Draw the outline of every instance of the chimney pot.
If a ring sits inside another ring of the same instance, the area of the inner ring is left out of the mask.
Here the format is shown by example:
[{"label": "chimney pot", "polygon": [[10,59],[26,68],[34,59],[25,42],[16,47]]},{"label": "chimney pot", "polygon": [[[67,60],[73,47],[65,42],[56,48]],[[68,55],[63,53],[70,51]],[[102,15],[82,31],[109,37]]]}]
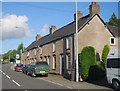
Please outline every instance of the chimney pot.
[{"label": "chimney pot", "polygon": [[40,34],[37,34],[36,37],[36,41],[40,39]]},{"label": "chimney pot", "polygon": [[[78,20],[83,17],[83,13],[82,15],[81,11],[77,11],[78,16],[77,14],[77,20]],[[75,11],[74,17],[74,21],[76,21],[76,13]]]},{"label": "chimney pot", "polygon": [[92,6],[94,4],[97,4],[97,2],[92,2]]},{"label": "chimney pot", "polygon": [[90,16],[91,16],[97,13],[98,14],[100,15],[100,6],[96,3],[98,2],[91,2],[91,5],[89,7]]},{"label": "chimney pot", "polygon": [[50,30],[50,34],[53,34],[57,29],[55,25],[51,25]]}]

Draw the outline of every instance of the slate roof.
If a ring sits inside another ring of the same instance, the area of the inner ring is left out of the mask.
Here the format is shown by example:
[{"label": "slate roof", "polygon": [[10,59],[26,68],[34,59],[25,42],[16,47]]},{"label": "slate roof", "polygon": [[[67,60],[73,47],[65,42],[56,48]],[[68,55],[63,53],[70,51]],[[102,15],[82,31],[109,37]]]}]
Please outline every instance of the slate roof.
[{"label": "slate roof", "polygon": [[112,33],[115,37],[120,37],[120,28],[115,26],[109,25],[107,25],[107,26]]},{"label": "slate roof", "polygon": [[[27,50],[29,50],[35,48],[37,46],[41,46],[45,44],[49,43],[58,39],[60,39],[64,37],[69,36],[75,33],[76,29],[75,28],[75,21],[74,21],[70,23],[65,26],[64,26],[61,28],[57,30],[52,34],[49,34],[41,38],[37,41],[32,42],[26,49]],[[78,20],[78,27],[79,31],[94,17],[96,15],[100,18],[103,23],[105,24],[103,20],[102,20],[98,14],[96,14],[93,16],[91,18],[89,14],[83,17]],[[119,34],[116,32],[117,28],[116,27],[108,26],[110,32],[115,36],[119,36],[120,38],[120,34]]]},{"label": "slate roof", "polygon": [[36,41],[34,41],[24,50],[29,50],[35,47],[36,45]]}]

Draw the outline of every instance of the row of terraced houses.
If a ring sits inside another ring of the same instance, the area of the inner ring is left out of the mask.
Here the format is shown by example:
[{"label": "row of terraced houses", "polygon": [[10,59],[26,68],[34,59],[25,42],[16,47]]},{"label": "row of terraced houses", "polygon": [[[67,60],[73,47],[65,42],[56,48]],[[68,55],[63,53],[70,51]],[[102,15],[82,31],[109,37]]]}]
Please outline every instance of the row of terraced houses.
[{"label": "row of terraced houses", "polygon": [[[32,62],[41,61],[47,61],[50,67],[50,73],[54,73],[62,75],[64,75],[68,74],[68,72],[75,69],[75,57],[74,52],[75,48],[74,44],[75,36],[75,26],[76,14],[74,14],[74,21],[64,26],[59,29],[55,28],[57,27],[53,25],[51,26],[49,34],[43,37],[42,37],[38,34],[37,33],[36,40],[31,43],[25,50],[22,54],[21,59],[22,60],[21,62],[25,64],[28,64]],[[79,11],[77,12],[78,14],[78,18],[77,16],[78,22],[78,53],[81,53],[81,50],[86,46],[93,46],[96,50],[97,56],[101,57],[102,52],[104,45],[108,44],[109,45],[111,49],[120,47],[118,45],[118,41],[120,41],[120,35],[118,32],[120,29],[117,27],[109,25],[106,25],[100,15],[100,7],[97,2],[92,2],[90,6],[89,7],[89,14],[85,16]],[[99,58],[98,61],[100,61]]]}]

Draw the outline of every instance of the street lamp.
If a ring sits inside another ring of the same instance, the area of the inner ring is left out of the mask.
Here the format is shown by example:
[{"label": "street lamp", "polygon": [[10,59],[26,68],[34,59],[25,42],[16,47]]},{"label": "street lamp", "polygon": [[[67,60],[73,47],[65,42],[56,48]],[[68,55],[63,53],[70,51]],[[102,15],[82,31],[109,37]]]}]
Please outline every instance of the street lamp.
[{"label": "street lamp", "polygon": [[77,11],[78,13],[77,4],[77,0],[76,1],[76,26],[75,39],[75,57],[76,69],[76,82],[80,81],[79,80],[79,68],[78,65],[79,67],[78,62],[78,20],[77,16],[78,18]]}]

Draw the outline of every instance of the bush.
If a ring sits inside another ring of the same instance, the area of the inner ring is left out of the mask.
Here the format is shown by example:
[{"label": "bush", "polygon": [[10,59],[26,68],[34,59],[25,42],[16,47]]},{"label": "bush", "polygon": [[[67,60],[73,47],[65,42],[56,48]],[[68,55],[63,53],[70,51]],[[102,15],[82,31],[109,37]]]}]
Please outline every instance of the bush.
[{"label": "bush", "polygon": [[88,77],[89,72],[89,68],[93,65],[96,65],[96,56],[95,49],[93,47],[89,46],[85,47],[84,47],[80,55],[79,56],[80,61],[79,59],[80,63],[80,66],[81,76],[83,80],[86,80]]},{"label": "bush", "polygon": [[10,62],[9,61],[8,59],[4,59],[6,60],[2,60],[4,61],[2,62],[6,64]]},{"label": "bush", "polygon": [[102,64],[105,69],[106,59],[108,54],[110,50],[110,49],[109,45],[105,45],[102,52],[102,59],[101,57],[102,61]]},{"label": "bush", "polygon": [[105,77],[105,72],[101,67],[100,65],[94,65],[90,67],[89,72],[88,80],[93,80],[91,81],[96,80],[100,80]]}]

